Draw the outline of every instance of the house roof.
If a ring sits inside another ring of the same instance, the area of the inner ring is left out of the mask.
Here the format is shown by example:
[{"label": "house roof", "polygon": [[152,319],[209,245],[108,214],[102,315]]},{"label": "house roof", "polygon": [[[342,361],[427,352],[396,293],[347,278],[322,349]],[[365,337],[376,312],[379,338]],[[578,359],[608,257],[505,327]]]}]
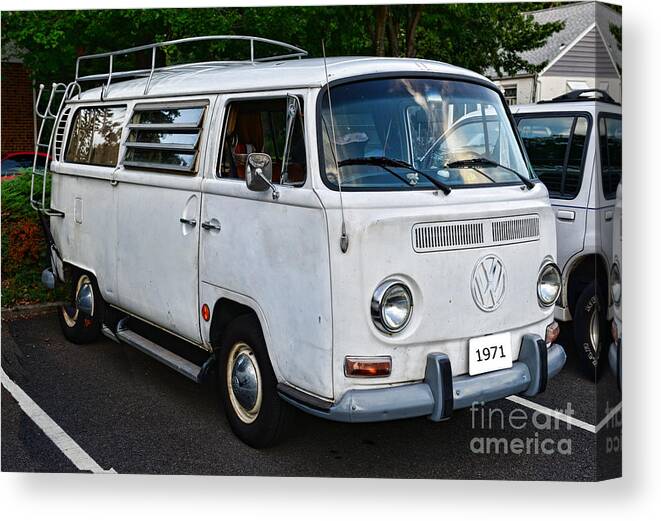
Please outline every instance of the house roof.
[{"label": "house roof", "polygon": [[[521,58],[534,65],[549,64],[578,40],[592,25],[596,24],[613,59],[620,68],[621,66],[621,50],[617,47],[617,42],[610,29],[611,24],[621,27],[622,23],[621,14],[604,3],[592,1],[585,2],[573,2],[557,7],[524,13],[533,17],[535,21],[541,24],[560,21],[564,21],[564,28],[550,36],[544,45],[535,49],[520,53]],[[497,78],[496,72],[492,69],[486,72],[487,77]],[[519,70],[515,76],[530,74],[524,70]]]}]

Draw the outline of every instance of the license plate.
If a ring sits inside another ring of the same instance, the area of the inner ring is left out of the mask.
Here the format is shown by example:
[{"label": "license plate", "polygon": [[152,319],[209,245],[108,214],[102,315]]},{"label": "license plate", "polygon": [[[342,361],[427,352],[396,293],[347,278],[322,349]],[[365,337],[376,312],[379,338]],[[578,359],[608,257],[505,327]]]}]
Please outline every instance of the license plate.
[{"label": "license plate", "polygon": [[511,333],[502,333],[469,339],[469,374],[471,376],[493,371],[512,367],[511,337]]}]

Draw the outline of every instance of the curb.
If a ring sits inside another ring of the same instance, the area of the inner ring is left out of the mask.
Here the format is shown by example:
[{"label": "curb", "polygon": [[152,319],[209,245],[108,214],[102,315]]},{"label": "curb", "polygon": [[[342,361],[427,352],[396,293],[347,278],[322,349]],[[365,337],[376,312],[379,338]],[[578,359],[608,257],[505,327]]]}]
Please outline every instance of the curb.
[{"label": "curb", "polygon": [[10,307],[4,307],[0,308],[0,312],[4,313],[13,312],[26,312],[30,311],[34,312],[45,311],[62,305],[65,303],[62,301],[56,301],[56,302],[33,304],[21,305]]}]

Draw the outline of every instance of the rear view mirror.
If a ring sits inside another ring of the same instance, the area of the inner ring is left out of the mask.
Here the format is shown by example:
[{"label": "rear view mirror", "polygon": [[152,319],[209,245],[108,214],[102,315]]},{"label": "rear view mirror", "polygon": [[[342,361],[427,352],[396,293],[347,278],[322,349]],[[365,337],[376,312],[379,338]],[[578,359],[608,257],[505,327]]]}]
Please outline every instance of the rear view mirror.
[{"label": "rear view mirror", "polygon": [[252,191],[265,191],[270,188],[273,192],[273,200],[278,199],[279,193],[272,182],[272,161],[270,155],[263,153],[250,153],[247,158],[245,179],[248,189]]}]

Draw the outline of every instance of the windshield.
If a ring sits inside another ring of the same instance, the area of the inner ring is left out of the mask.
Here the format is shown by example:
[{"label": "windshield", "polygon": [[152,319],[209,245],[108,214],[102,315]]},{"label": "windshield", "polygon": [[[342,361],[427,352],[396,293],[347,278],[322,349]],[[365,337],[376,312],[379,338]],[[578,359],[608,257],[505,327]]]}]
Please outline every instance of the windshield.
[{"label": "windshield", "polygon": [[[389,190],[436,189],[433,178],[452,187],[499,184],[520,184],[521,180],[512,170],[529,179],[531,175],[499,95],[491,89],[476,84],[454,80],[397,78],[362,81],[331,87],[332,125],[327,92],[322,95],[321,127],[326,181],[332,188],[338,185],[338,162],[340,166],[342,187],[351,190]],[[350,160],[365,158],[388,158],[406,163],[414,168],[384,166],[378,162],[354,164]],[[396,175],[387,170],[396,170]]]}]

